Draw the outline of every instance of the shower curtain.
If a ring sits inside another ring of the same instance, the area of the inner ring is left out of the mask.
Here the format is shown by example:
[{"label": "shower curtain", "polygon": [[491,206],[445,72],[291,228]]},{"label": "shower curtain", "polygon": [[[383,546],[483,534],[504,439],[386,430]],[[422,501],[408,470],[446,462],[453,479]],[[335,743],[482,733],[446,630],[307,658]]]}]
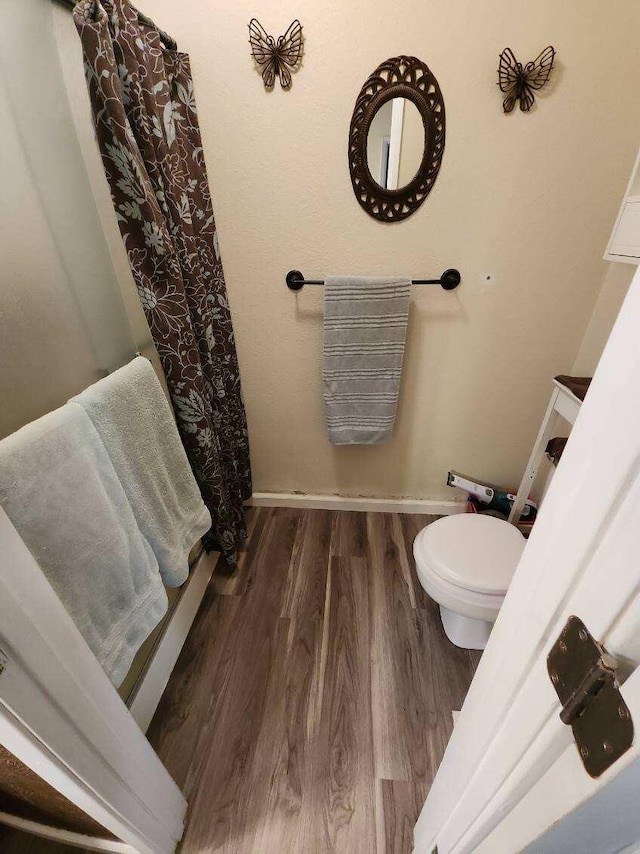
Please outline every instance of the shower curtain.
[{"label": "shower curtain", "polygon": [[198,123],[188,54],[167,48],[165,34],[138,21],[137,13],[127,0],[82,0],[73,11],[82,45],[86,75],[99,147],[115,210],[137,288],[167,380],[181,437],[205,502],[212,514],[211,545],[221,549],[230,563],[246,535],[242,502],[252,494],[248,438],[233,331]]}]

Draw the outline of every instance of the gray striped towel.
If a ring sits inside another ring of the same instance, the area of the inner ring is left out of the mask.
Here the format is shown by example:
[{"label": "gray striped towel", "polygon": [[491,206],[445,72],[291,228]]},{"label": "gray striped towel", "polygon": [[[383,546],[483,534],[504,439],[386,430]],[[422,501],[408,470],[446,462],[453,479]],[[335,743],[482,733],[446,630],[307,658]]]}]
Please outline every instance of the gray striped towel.
[{"label": "gray striped towel", "polygon": [[327,277],[325,281],[323,380],[325,406],[329,437],[332,444],[378,444],[392,438],[402,367],[411,281],[403,278]]}]

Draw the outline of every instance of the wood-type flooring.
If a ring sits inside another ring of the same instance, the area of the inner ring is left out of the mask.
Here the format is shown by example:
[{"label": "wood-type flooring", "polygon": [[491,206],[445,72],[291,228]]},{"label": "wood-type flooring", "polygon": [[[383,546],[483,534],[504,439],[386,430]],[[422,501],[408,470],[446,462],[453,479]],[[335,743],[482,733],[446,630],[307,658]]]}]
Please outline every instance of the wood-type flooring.
[{"label": "wood-type flooring", "polygon": [[[422,591],[415,574],[411,543],[419,529],[436,518],[420,515],[264,508],[249,510],[250,539],[233,574],[222,563],[217,569],[147,735],[190,804],[180,854],[404,854],[412,850],[412,831],[452,731],[452,711],[460,709],[480,655],[456,648],[445,637],[435,603]],[[56,853],[75,850],[42,842],[27,849],[14,846],[5,850]]]}]

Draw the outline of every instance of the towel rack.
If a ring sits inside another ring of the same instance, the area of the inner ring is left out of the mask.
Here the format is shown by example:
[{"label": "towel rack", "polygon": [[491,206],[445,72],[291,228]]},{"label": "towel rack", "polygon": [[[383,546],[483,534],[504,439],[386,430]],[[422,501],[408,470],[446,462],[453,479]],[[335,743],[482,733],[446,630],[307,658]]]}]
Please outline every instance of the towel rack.
[{"label": "towel rack", "polygon": [[[453,290],[461,283],[461,273],[456,269],[446,269],[439,279],[418,279],[410,281],[414,285],[425,285],[438,284],[445,290]],[[286,282],[287,286],[290,290],[297,291],[306,285],[317,285],[321,286],[325,284],[324,280],[307,280],[299,270],[290,270],[286,276]]]}]

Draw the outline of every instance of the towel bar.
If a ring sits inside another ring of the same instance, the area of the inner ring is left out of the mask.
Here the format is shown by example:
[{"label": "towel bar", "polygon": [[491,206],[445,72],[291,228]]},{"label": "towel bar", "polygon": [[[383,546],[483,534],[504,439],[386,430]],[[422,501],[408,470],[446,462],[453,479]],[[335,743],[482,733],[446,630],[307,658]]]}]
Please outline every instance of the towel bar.
[{"label": "towel bar", "polygon": [[[439,279],[430,279],[412,280],[412,285],[422,285],[439,284],[444,290],[453,290],[461,283],[461,275],[459,271],[455,269],[446,269]],[[287,286],[290,290],[297,291],[306,285],[317,285],[321,286],[325,284],[324,280],[306,280],[301,272],[297,270],[290,270],[286,276],[286,282]]]}]

